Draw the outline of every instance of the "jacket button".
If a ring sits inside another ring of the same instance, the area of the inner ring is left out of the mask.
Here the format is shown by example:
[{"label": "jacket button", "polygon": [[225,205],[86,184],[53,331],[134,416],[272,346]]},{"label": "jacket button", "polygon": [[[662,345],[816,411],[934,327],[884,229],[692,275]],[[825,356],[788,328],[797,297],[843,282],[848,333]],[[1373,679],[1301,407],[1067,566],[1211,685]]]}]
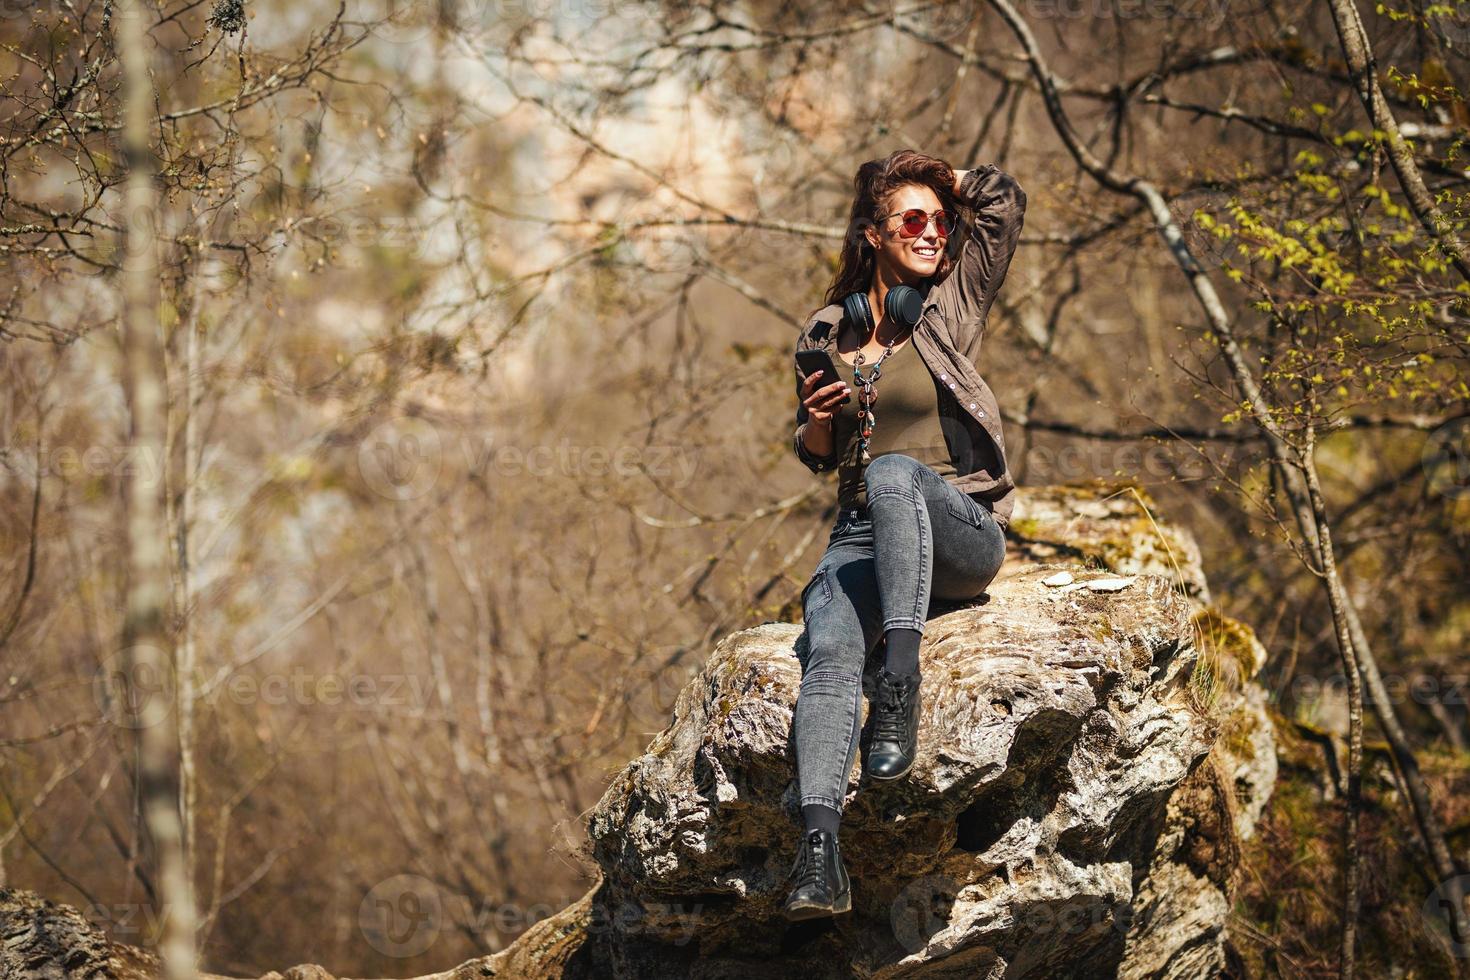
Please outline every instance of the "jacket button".
[{"label": "jacket button", "polygon": [[947,379],[947,374],[942,372],[941,374],[941,378],[943,379]]},{"label": "jacket button", "polygon": [[950,382],[949,387],[953,390],[956,386],[954,382]]}]

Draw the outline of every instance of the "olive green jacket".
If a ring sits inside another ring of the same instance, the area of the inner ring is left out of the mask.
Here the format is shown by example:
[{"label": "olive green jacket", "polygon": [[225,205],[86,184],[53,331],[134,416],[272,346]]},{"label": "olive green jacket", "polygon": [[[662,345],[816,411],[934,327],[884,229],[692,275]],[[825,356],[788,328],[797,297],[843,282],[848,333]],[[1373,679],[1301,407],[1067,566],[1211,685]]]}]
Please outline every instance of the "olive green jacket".
[{"label": "olive green jacket", "polygon": [[[944,280],[919,287],[926,304],[910,339],[941,389],[952,396],[940,399],[939,411],[957,473],[950,483],[988,506],[1000,526],[1007,527],[1014,505],[1015,485],[1007,465],[999,408],[996,398],[976,367],[987,324],[987,314],[1005,278],[1023,223],[1027,196],[1012,176],[987,163],[968,172],[961,181],[958,203],[974,213],[959,255]],[[837,327],[843,317],[842,306],[835,302],[814,313],[797,337],[796,350],[824,348],[836,359]],[[799,398],[804,375],[795,368],[798,399],[793,446],[795,454],[813,473],[834,470],[838,461],[838,446],[830,456],[816,457],[808,451],[801,436],[810,414]]]}]

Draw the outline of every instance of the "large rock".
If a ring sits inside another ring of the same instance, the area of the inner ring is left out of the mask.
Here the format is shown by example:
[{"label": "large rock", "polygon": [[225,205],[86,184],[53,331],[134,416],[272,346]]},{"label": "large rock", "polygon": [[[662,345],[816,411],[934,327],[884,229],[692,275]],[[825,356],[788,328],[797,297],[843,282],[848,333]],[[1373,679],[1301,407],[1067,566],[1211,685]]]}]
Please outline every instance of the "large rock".
[{"label": "large rock", "polygon": [[768,623],[724,638],[677,700],[672,723],[612,783],[591,814],[588,835],[604,878],[582,903],[517,944],[515,976],[1043,976],[1206,977],[1222,972],[1229,896],[1238,871],[1239,841],[1251,833],[1276,777],[1274,748],[1263,692],[1251,682],[1265,655],[1251,630],[1212,609],[1193,537],[1158,521],[1157,509],[1139,488],[1095,483],[1022,492],[1009,566],[984,601],[930,620],[921,657],[925,680],[919,760],[898,784],[867,784],[859,757],[851,774],[841,840],[855,887],[852,913],[791,927],[779,916],[800,823],[789,728],[800,679],[801,626]]},{"label": "large rock", "polygon": [[1193,539],[1180,529],[1158,527],[1156,508],[1135,488],[1093,484],[1021,491],[1007,567],[983,600],[930,619],[920,655],[924,680],[919,757],[906,778],[869,785],[859,756],[850,775],[841,839],[854,890],[850,914],[791,925],[779,915],[801,828],[790,729],[800,678],[801,625],[771,622],[724,637],[680,694],[668,727],[614,779],[588,819],[590,846],[603,878],[582,900],[530,929],[509,950],[464,964],[440,977],[1098,977],[1206,977],[1222,972],[1225,929],[1242,838],[1250,835],[1275,779],[1275,754],[1262,692],[1251,680],[1265,656],[1250,629],[1212,610]]}]

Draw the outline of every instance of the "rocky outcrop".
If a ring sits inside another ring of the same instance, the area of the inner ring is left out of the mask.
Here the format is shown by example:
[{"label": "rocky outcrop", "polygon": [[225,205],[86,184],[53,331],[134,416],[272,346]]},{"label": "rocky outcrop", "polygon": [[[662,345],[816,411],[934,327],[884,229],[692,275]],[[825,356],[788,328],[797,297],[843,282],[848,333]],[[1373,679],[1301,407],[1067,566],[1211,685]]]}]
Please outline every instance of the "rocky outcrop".
[{"label": "rocky outcrop", "polygon": [[805,635],[799,623],[767,623],[724,637],[678,697],[669,725],[614,779],[588,819],[589,845],[603,878],[582,900],[529,930],[511,947],[441,977],[848,977],[1203,977],[1222,972],[1229,901],[1242,838],[1249,836],[1275,781],[1275,754],[1262,692],[1250,681],[1265,658],[1250,629],[1212,610],[1194,542],[1185,531],[1157,526],[1151,503],[1137,488],[1091,485],[1024,490],[1016,508],[1008,567],[983,599],[930,619],[920,659],[925,677],[918,761],[897,783],[868,784],[859,757],[850,776],[841,840],[854,885],[854,910],[837,918],[789,925],[779,914],[801,826],[790,733]]},{"label": "rocky outcrop", "polygon": [[151,953],[127,945],[111,943],[101,931],[75,908],[55,903],[29,892],[0,888],[0,977],[33,980],[142,980],[158,976],[158,961]]},{"label": "rocky outcrop", "polygon": [[[1251,682],[1265,655],[1250,629],[1214,611],[1192,536],[1161,523],[1151,500],[1137,487],[1092,484],[1023,491],[1013,518],[1009,567],[983,600],[930,620],[921,654],[925,683],[919,761],[898,784],[866,784],[860,756],[851,774],[841,839],[855,886],[852,914],[790,927],[779,916],[800,819],[789,733],[799,682],[800,625],[769,623],[725,637],[678,699],[671,724],[612,783],[588,820],[592,851],[604,875],[588,906],[638,926],[597,931],[570,956],[558,946],[543,972],[630,976],[1047,976],[1202,977],[1223,970],[1226,917],[1242,839],[1250,835],[1275,779],[1275,755],[1263,692]],[[560,923],[563,935],[579,933],[581,909]]]}]

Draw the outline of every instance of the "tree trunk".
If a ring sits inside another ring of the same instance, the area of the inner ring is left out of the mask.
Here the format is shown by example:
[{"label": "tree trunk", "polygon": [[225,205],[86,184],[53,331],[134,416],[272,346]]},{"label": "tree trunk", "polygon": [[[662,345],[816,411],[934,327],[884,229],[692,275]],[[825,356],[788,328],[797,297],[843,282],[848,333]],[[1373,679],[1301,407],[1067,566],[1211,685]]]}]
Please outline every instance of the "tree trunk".
[{"label": "tree trunk", "polygon": [[127,596],[123,632],[130,705],[138,706],[138,714],[130,719],[137,736],[143,821],[154,848],[164,926],[161,947],[167,980],[189,980],[196,975],[193,893],[184,863],[182,825],[180,820],[176,730],[173,719],[172,642],[167,616],[170,598],[168,534],[163,503],[167,401],[160,329],[157,250],[158,204],[150,139],[154,97],[143,11],[138,0],[122,0],[117,13],[117,46],[123,70],[124,147],[129,169],[125,197],[122,281],[123,345],[132,448],[143,465],[128,467],[124,475],[127,545]]},{"label": "tree trunk", "polygon": [[1378,83],[1374,58],[1355,3],[1351,0],[1330,0],[1329,5],[1354,85],[1366,109],[1373,128],[1386,134],[1385,141],[1390,161],[1412,210],[1426,231],[1438,241],[1461,276],[1470,282],[1470,261],[1467,257],[1465,247],[1446,220],[1423,181],[1412,152],[1405,142],[1392,112]]},{"label": "tree trunk", "polygon": [[1345,856],[1347,860],[1341,943],[1339,954],[1340,976],[1346,980],[1355,975],[1355,945],[1357,920],[1360,907],[1360,852],[1358,835],[1360,819],[1362,754],[1362,684],[1345,608],[1346,598],[1337,570],[1328,517],[1322,495],[1314,458],[1315,447],[1314,430],[1310,424],[1305,429],[1306,443],[1302,451],[1302,467],[1319,535],[1320,573],[1326,585],[1332,616],[1348,685],[1349,735],[1346,792]]}]

